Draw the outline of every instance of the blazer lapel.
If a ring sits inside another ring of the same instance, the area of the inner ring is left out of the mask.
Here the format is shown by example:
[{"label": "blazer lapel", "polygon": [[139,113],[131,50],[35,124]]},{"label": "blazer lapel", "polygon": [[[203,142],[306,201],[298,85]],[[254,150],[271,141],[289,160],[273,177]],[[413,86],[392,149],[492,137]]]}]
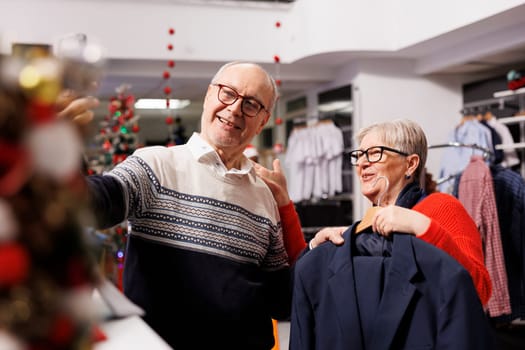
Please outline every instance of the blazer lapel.
[{"label": "blazer lapel", "polygon": [[333,302],[336,307],[335,312],[339,321],[338,324],[341,329],[339,331],[343,338],[340,343],[344,344],[348,344],[349,348],[356,349],[362,349],[363,340],[360,330],[360,322],[357,309],[355,307],[357,304],[354,282],[354,273],[352,265],[352,243],[353,235],[356,225],[354,225],[344,233],[344,245],[338,249],[329,265],[329,270],[332,275],[328,280],[329,290],[333,299]]},{"label": "blazer lapel", "polygon": [[389,349],[407,308],[414,295],[416,288],[411,282],[412,277],[418,272],[412,245],[412,236],[403,234],[393,235],[394,239],[391,266],[389,271],[373,329],[372,337],[366,347],[368,349]]}]

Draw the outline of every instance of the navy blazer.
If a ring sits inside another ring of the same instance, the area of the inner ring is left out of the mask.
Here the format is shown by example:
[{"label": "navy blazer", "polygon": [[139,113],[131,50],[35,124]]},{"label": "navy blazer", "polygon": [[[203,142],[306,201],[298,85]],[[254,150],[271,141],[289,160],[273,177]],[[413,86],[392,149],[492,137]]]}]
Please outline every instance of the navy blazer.
[{"label": "navy blazer", "polygon": [[[491,330],[469,273],[455,260],[443,251],[411,235],[393,234],[392,256],[387,258],[373,257],[384,268],[377,268],[376,264],[361,264],[356,257],[354,225],[344,233],[345,243],[341,246],[325,243],[304,255],[296,264],[290,336],[290,350],[319,349],[323,350],[354,349],[380,350],[393,349],[494,349]],[[354,268],[362,269],[357,274]],[[355,283],[358,274],[360,283]]]}]

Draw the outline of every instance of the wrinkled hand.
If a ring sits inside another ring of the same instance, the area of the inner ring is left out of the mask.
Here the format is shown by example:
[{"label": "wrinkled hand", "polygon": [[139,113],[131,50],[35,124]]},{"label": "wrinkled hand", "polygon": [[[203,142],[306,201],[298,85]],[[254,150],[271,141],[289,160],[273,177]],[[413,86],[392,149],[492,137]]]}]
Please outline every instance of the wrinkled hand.
[{"label": "wrinkled hand", "polygon": [[268,186],[272,192],[277,203],[279,207],[284,206],[289,204],[290,200],[289,194],[288,194],[286,178],[282,170],[279,159],[275,159],[273,162],[273,170],[270,170],[257,163],[252,162],[256,173]]},{"label": "wrinkled hand", "polygon": [[99,105],[99,100],[91,96],[83,97],[78,97],[75,93],[70,90],[65,90],[59,94],[56,104],[58,112],[57,115],[58,119],[65,119],[73,121],[77,126],[82,127],[90,123],[94,117],[93,109]]},{"label": "wrinkled hand", "polygon": [[331,241],[334,245],[343,245],[344,241],[342,234],[349,228],[345,226],[341,226],[339,227],[327,227],[322,229],[315,234],[314,238],[311,239],[309,245],[310,249],[312,249],[323,243],[327,241]]},{"label": "wrinkled hand", "polygon": [[430,218],[416,211],[398,206],[390,205],[379,210],[374,216],[372,226],[373,231],[385,236],[389,236],[394,232],[398,232],[410,234],[418,236],[426,232],[430,224]]}]

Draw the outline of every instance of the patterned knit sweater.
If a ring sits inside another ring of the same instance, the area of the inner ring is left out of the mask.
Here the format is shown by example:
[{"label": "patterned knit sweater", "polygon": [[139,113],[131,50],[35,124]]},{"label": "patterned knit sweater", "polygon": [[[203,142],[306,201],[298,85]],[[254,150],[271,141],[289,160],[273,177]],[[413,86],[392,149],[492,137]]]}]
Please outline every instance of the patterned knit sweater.
[{"label": "patterned knit sweater", "polygon": [[145,321],[175,349],[270,349],[273,344],[272,318],[278,319],[289,316],[291,297],[290,269],[283,241],[278,209],[270,190],[248,167],[247,172],[226,170],[216,153],[199,136],[193,136],[187,144],[173,147],[151,147],[140,149],[105,176],[90,177],[89,184],[101,226],[107,226],[127,218],[131,229],[127,244],[124,273],[124,293],[146,311]]}]

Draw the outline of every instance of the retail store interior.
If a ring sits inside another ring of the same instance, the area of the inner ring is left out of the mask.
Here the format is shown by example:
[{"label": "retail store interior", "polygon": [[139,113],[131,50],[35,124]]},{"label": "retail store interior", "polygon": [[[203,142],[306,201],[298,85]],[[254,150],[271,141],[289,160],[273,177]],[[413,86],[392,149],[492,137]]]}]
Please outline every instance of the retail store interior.
[{"label": "retail store interior", "polygon": [[[86,88],[82,93],[96,96],[100,102],[85,139],[85,158],[93,173],[107,172],[139,147],[154,145],[170,146],[184,143],[199,129],[205,94],[216,71],[225,63],[235,60],[257,62],[278,81],[279,100],[268,123],[252,143],[263,166],[271,167],[273,158],[280,158],[291,188],[295,185],[287,158],[290,139],[299,128],[313,128],[324,120],[334,123],[341,130],[343,142],[337,155],[343,157],[357,147],[353,138],[358,130],[370,124],[400,118],[412,119],[421,125],[428,138],[427,174],[442,191],[449,182],[442,172],[448,148],[474,146],[469,143],[451,142],[450,136],[465,116],[489,112],[508,128],[512,139],[494,147],[493,151],[512,151],[515,159],[508,167],[525,179],[525,1],[515,0],[487,1],[438,1],[431,3],[413,0],[394,1],[292,0],[24,0],[12,1],[0,0],[0,53],[4,58],[34,46],[70,61],[97,83]],[[335,191],[291,193],[307,242],[320,229],[327,226],[348,226],[363,217],[370,204],[358,191],[359,183],[350,164],[344,160]],[[512,300],[512,313],[493,318],[500,350],[524,349],[525,339],[525,247],[523,243],[510,261],[520,264],[517,280],[509,282],[522,286],[521,295]],[[127,316],[101,327],[107,338],[95,344],[94,349],[169,349],[167,345],[138,318]],[[128,227],[123,223],[97,235],[104,240],[104,274],[118,289],[122,273],[123,233]],[[290,319],[276,322],[276,350],[287,350]],[[136,315],[138,311],[125,300],[119,300],[115,310],[105,311],[123,315]],[[129,119],[115,129],[115,111],[125,104]],[[161,107],[141,107],[138,103],[147,99],[156,99]],[[106,296],[119,293],[107,285],[99,291]],[[110,139],[104,129],[112,127],[119,137]],[[79,52],[86,53],[89,48],[95,56],[79,56]]]}]

